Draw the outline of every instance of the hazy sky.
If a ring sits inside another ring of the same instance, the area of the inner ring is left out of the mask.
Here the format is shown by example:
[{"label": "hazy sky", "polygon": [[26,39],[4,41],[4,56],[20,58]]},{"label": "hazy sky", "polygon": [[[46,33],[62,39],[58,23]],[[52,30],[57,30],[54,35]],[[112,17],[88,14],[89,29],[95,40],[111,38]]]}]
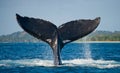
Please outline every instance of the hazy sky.
[{"label": "hazy sky", "polygon": [[32,17],[44,19],[50,21],[54,23],[58,26],[69,21],[79,19],[93,19],[100,16],[101,18],[101,22],[97,29],[95,30],[99,30],[116,31],[120,31],[120,0],[0,0],[0,35],[14,33],[12,32],[23,31],[17,23],[15,15],[17,13],[23,16],[27,16]]}]

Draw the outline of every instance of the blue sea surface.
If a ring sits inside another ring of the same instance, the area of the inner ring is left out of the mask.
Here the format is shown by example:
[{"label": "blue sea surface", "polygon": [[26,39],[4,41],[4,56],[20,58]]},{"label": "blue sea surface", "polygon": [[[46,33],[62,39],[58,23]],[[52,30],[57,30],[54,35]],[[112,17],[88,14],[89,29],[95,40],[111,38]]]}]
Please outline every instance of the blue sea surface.
[{"label": "blue sea surface", "polygon": [[66,73],[120,73],[120,43],[72,43],[68,44],[62,49],[61,54],[62,61],[63,65],[58,66],[54,66],[53,61],[53,55],[52,50],[48,44],[44,43],[0,43],[0,73],[63,73],[61,72]]}]

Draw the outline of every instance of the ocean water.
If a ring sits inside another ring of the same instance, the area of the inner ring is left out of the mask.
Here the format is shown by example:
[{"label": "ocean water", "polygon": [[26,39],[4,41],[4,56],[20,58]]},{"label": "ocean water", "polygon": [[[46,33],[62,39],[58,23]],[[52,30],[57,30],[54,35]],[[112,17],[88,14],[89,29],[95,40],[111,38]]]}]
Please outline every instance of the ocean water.
[{"label": "ocean water", "polygon": [[61,72],[66,73],[120,73],[120,43],[72,43],[68,44],[62,49],[61,56],[63,65],[58,66],[54,66],[53,63],[53,57],[52,50],[48,44],[44,43],[0,43],[0,73],[63,73]]}]

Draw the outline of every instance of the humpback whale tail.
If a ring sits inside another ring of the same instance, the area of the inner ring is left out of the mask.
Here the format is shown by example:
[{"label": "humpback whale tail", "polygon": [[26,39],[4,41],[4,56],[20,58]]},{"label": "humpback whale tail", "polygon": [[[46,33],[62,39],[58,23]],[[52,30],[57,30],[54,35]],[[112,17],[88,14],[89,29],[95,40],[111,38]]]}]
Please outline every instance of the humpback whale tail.
[{"label": "humpback whale tail", "polygon": [[100,21],[100,17],[98,17],[93,20],[87,19],[89,20],[80,19],[82,20],[76,20],[65,23],[58,27],[56,26],[52,23],[48,21],[42,20],[44,19],[31,18],[27,17],[23,17],[17,14],[16,13],[16,18],[20,26],[27,32],[37,38],[40,39],[45,42],[49,44],[51,47],[53,51],[54,57],[54,64],[57,65],[58,65],[62,64],[60,56],[60,53],[65,44],[69,43],[85,36],[95,30],[95,28],[99,25]]}]

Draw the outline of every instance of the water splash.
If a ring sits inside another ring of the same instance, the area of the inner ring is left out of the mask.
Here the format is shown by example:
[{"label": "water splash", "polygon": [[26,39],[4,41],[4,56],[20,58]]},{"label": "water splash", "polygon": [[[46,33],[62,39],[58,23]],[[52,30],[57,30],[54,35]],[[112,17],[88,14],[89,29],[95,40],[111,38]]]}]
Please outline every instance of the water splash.
[{"label": "water splash", "polygon": [[87,41],[87,37],[85,37],[82,39],[84,43],[83,42],[83,46],[84,58],[87,59],[92,59],[90,47],[89,43],[87,43],[86,39]]},{"label": "water splash", "polygon": [[119,62],[112,60],[106,61],[108,60],[100,60],[86,59],[75,59],[71,60],[67,60],[62,62],[64,63],[68,66],[77,66],[90,67],[94,67],[102,69],[107,68],[111,68],[120,67],[120,62]]},{"label": "water splash", "polygon": [[[94,67],[102,69],[107,68],[111,68],[120,67],[120,62],[119,62],[112,60],[106,61],[108,60],[99,60],[85,59],[74,59],[72,60],[63,60],[63,65],[57,66],[59,67],[70,66],[74,67],[78,66],[83,67]],[[7,67],[11,67],[9,68],[14,67],[29,67],[33,66],[31,67],[38,66],[53,67],[54,65],[52,60],[48,60],[34,59],[23,59],[21,60],[0,60],[0,68],[1,66],[4,67],[2,66]]]}]

